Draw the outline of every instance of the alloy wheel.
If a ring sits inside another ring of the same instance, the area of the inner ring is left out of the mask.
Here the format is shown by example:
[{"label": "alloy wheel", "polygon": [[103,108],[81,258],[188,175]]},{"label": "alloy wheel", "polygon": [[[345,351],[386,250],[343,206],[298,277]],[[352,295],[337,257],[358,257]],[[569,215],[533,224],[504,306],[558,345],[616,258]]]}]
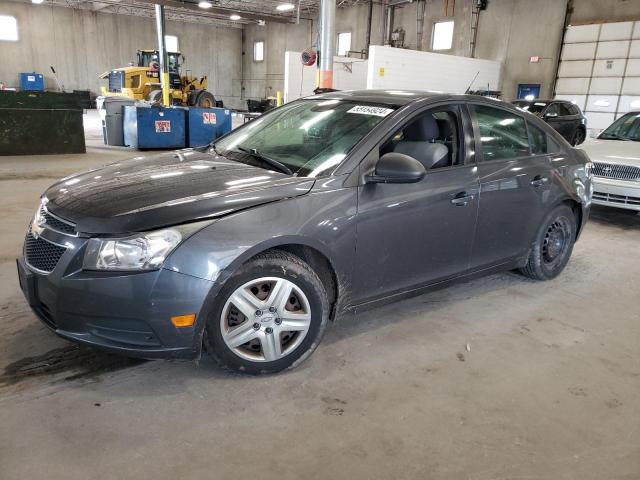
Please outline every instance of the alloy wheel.
[{"label": "alloy wheel", "polygon": [[244,359],[255,362],[269,362],[279,360],[294,351],[308,333],[311,323],[311,311],[309,302],[303,291],[294,283],[283,278],[273,277],[262,277],[243,284],[233,292],[225,303],[220,320],[220,328],[224,342],[235,354]]}]

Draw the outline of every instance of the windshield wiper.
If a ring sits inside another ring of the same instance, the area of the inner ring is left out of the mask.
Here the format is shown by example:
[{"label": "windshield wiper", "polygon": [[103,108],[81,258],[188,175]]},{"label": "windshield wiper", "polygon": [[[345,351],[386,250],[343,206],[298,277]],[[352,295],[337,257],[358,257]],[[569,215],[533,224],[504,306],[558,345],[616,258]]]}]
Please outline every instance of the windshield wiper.
[{"label": "windshield wiper", "polygon": [[602,133],[599,138],[602,139],[620,140],[624,141],[628,141],[631,139],[624,137],[622,137],[615,134],[610,134]]},{"label": "windshield wiper", "polygon": [[260,160],[279,170],[280,171],[289,175],[293,175],[293,173],[289,167],[282,163],[278,161],[266,156],[262,154],[256,149],[249,149],[245,147],[239,146],[235,147],[242,152],[247,153]]}]

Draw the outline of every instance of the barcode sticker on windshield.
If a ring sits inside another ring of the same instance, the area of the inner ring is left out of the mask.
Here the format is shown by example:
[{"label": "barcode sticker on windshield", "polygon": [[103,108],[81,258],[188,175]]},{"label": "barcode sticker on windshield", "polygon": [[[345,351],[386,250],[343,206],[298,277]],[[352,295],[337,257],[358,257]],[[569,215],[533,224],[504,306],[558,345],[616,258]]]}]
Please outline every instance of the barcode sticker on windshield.
[{"label": "barcode sticker on windshield", "polygon": [[347,113],[352,113],[385,117],[394,111],[391,109],[387,108],[372,106],[359,105],[351,108]]}]

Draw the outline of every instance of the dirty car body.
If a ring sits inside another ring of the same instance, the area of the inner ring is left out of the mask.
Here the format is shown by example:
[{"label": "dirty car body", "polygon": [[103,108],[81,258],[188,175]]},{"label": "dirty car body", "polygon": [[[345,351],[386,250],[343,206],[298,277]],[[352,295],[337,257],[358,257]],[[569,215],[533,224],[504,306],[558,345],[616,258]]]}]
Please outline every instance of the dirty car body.
[{"label": "dirty car body", "polygon": [[[200,354],[206,325],[226,284],[255,256],[275,250],[297,257],[316,272],[330,306],[329,316],[333,318],[475,275],[525,266],[540,227],[550,209],[566,204],[575,216],[575,238],[588,218],[591,190],[586,155],[573,149],[544,122],[509,105],[478,97],[408,92],[361,91],[329,93],[291,103],[241,127],[214,146],[129,160],[63,179],[45,192],[26,237],[24,256],[17,261],[21,285],[30,306],[46,326],[65,338],[129,355],[150,358],[194,358]],[[335,140],[333,150],[322,154],[322,161],[305,165],[291,145],[271,149],[270,156],[289,163],[291,174],[260,159],[257,149],[239,149],[279,115],[286,115],[288,107],[316,112],[295,129],[315,154],[329,134]],[[100,268],[113,260],[108,251],[118,239],[131,239],[152,232],[145,246],[177,242],[158,262],[135,270]],[[447,152],[440,165],[412,180],[394,181],[392,172],[380,167],[386,152],[392,166],[413,165],[415,148]],[[495,124],[509,125],[512,120],[528,126],[530,139],[517,139],[517,133],[498,133],[506,144],[497,148],[486,141],[484,114],[502,119]],[[317,118],[338,115],[357,126],[330,132],[315,130],[322,122]],[[195,323],[182,327],[174,325],[170,318],[195,313]],[[436,112],[422,131],[408,129],[427,112]],[[427,131],[437,123],[439,132]],[[539,136],[531,141],[533,128]]]}]

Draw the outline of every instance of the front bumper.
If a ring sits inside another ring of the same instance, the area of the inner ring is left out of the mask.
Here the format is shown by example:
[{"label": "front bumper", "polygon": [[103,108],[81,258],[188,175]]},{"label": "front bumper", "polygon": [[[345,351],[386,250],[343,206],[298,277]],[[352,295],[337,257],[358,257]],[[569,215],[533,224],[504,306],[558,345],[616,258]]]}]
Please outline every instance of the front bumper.
[{"label": "front bumper", "polygon": [[640,211],[640,182],[632,182],[620,180],[616,180],[599,177],[593,177],[593,187],[594,191],[592,201],[595,204],[618,208]]},{"label": "front bumper", "polygon": [[[22,290],[30,306],[41,321],[58,335],[67,339],[131,356],[146,358],[195,358],[200,354],[202,329],[204,324],[206,298],[212,289],[213,282],[166,269],[147,272],[124,273],[88,272],[80,269],[86,239],[61,237],[55,232],[45,231],[41,237],[59,243],[64,240],[69,246],[53,270],[49,273],[38,271],[28,265],[24,258],[17,259],[18,273]],[[171,322],[170,317],[196,313],[196,323],[191,327],[176,328]]]}]

